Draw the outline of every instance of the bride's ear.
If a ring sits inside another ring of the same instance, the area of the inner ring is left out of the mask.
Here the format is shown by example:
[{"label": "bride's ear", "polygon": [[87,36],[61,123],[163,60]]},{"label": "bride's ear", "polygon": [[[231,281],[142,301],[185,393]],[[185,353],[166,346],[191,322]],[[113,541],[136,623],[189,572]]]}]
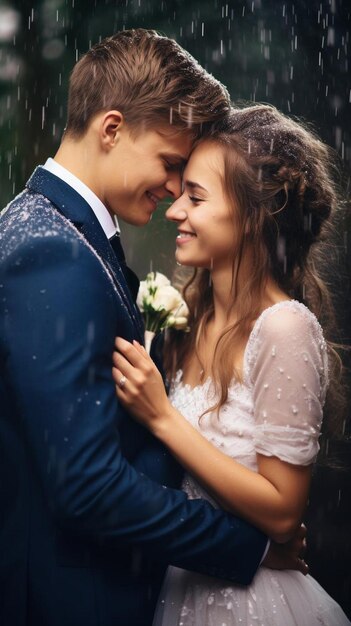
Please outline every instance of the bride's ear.
[{"label": "bride's ear", "polygon": [[100,138],[102,145],[105,149],[109,149],[113,148],[117,144],[122,130],[125,126],[125,119],[122,113],[116,110],[112,110],[105,113],[101,119],[100,124],[99,132]]}]

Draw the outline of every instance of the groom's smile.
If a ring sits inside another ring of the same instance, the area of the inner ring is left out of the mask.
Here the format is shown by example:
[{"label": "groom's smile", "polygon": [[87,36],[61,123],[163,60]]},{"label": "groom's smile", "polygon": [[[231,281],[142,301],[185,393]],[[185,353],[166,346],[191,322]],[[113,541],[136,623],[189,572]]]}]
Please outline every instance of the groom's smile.
[{"label": "groom's smile", "polygon": [[102,174],[104,181],[103,200],[109,211],[128,223],[135,225],[143,225],[148,223],[159,202],[168,197],[175,199],[181,194],[181,175],[192,147],[192,136],[188,131],[177,132],[170,126],[164,126],[157,129],[141,130],[138,135],[136,130],[131,134],[128,124],[124,124],[118,132],[117,141],[105,161],[104,168]]},{"label": "groom's smile", "polygon": [[160,198],[154,194],[148,191],[147,190],[146,195],[153,205],[155,211],[157,208],[157,206],[158,202],[163,198]]}]

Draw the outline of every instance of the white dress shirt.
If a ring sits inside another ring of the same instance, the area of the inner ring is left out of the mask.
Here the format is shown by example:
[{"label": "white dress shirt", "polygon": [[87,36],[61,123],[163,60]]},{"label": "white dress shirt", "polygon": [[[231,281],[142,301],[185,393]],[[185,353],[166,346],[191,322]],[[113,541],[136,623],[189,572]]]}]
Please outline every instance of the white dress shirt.
[{"label": "white dress shirt", "polygon": [[56,176],[65,182],[71,187],[89,204],[105,233],[107,238],[109,239],[120,231],[116,215],[112,218],[107,208],[89,187],[64,167],[49,157],[46,162],[42,167]]}]

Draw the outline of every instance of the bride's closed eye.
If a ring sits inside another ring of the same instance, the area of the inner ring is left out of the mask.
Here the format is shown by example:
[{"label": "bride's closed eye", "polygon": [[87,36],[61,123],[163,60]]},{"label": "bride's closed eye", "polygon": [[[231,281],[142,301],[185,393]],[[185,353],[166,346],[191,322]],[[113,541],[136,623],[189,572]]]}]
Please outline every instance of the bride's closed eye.
[{"label": "bride's closed eye", "polygon": [[200,198],[193,196],[189,196],[191,195],[188,196],[191,202],[195,204],[200,202],[205,201],[201,198]]}]

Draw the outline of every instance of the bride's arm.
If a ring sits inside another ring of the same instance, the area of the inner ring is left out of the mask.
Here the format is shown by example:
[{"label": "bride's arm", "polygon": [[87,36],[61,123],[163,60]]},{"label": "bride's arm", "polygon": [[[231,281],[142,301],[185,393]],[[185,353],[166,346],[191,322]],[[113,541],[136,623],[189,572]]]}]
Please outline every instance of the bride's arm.
[{"label": "bride's arm", "polygon": [[285,542],[292,536],[301,520],[306,505],[310,482],[311,466],[298,466],[286,463],[277,458],[257,454],[258,473],[247,468],[223,453],[206,439],[177,411],[170,406],[162,419],[153,421],[151,429],[154,435],[164,443],[188,472],[197,479],[222,507],[244,518],[260,529],[277,542]]},{"label": "bride's arm", "polygon": [[[306,504],[310,481],[311,465],[301,466],[281,461],[277,457],[258,454],[258,473],[250,470],[223,453],[204,438],[170,403],[166,395],[160,374],[146,353],[135,341],[133,345],[119,338],[116,344],[119,352],[114,355],[114,378],[117,385],[117,396],[135,417],[166,445],[187,471],[193,475],[217,501],[223,507],[246,519],[277,541],[286,541],[293,533],[300,521]],[[122,388],[118,386],[118,382],[123,375],[128,380]]]}]

